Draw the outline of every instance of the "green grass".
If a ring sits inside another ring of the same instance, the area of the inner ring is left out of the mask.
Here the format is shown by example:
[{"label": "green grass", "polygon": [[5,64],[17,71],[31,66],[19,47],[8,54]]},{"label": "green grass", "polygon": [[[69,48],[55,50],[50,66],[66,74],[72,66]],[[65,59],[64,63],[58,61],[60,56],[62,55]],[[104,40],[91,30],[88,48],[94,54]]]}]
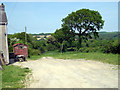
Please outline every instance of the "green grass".
[{"label": "green grass", "polygon": [[42,55],[32,55],[34,56],[29,56],[31,57],[26,59],[30,60],[36,60],[41,58],[42,57],[44,56]]},{"label": "green grass", "polygon": [[42,57],[46,57],[49,56],[54,58],[65,59],[82,59],[91,60],[100,61],[106,63],[117,65],[118,65],[118,54],[108,54],[97,52],[88,53],[74,52],[67,52],[60,54],[62,53],[57,52],[53,51],[55,52],[46,52],[45,54],[38,56],[32,56],[31,59],[33,60],[38,59]]},{"label": "green grass", "polygon": [[2,72],[2,88],[23,88],[24,87],[24,83],[26,74],[30,72],[31,71],[27,68],[21,68],[17,66],[9,65],[11,66],[4,66],[4,70]]}]

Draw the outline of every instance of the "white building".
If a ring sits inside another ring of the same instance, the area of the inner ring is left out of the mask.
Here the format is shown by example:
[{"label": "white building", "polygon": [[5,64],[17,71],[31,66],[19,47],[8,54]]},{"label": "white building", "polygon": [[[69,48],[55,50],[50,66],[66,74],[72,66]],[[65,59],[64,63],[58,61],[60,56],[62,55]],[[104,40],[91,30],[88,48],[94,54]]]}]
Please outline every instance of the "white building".
[{"label": "white building", "polygon": [[8,21],[7,23],[7,18],[5,10],[5,5],[4,7],[3,2],[0,6],[0,52],[1,50],[3,54],[5,59],[6,64],[10,63],[9,62],[9,58],[8,49],[7,34],[7,27]]}]

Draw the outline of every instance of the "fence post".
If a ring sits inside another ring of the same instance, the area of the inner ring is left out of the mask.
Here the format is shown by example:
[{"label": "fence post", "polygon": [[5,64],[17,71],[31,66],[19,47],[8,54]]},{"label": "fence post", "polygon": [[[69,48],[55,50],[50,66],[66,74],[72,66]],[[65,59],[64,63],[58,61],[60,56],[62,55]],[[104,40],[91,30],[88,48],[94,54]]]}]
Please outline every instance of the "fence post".
[{"label": "fence post", "polygon": [[0,53],[0,58],[2,66],[6,65],[4,58],[4,57],[3,53]]}]

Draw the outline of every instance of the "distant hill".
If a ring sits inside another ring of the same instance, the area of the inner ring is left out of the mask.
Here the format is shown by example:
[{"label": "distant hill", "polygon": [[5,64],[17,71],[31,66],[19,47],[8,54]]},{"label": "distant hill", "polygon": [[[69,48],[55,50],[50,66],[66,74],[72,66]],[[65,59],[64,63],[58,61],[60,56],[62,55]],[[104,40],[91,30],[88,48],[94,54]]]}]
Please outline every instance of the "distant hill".
[{"label": "distant hill", "polygon": [[99,32],[99,39],[106,39],[107,40],[118,39],[118,38],[120,35],[120,33],[116,32]]},{"label": "distant hill", "polygon": [[[109,40],[118,39],[119,36],[120,38],[120,33],[116,32],[99,32],[99,38],[97,39],[104,40],[102,39]],[[51,36],[52,33],[40,33],[38,34],[33,34],[32,33],[33,37],[37,37],[37,40],[44,39],[45,39],[50,36]],[[7,34],[10,35],[12,34]]]}]

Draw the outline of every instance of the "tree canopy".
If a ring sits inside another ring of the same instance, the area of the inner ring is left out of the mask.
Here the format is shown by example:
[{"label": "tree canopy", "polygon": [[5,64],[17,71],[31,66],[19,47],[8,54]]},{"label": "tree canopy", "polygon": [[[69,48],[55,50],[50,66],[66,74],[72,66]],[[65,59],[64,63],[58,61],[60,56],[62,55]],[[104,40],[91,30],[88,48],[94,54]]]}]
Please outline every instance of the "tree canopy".
[{"label": "tree canopy", "polygon": [[60,29],[58,29],[55,31],[56,32],[52,34],[55,38],[58,43],[61,44],[61,49],[62,51],[64,47],[63,47],[65,42],[69,43],[70,45],[71,43],[71,42],[75,40],[75,35],[74,31],[70,31],[69,27],[65,26]]},{"label": "tree canopy", "polygon": [[57,29],[53,35],[56,39],[58,42],[63,43],[61,42],[66,41],[71,42],[73,40],[74,40],[75,35],[74,32],[75,31],[70,31],[69,27],[65,26],[60,29]]},{"label": "tree canopy", "polygon": [[71,14],[67,14],[69,15],[61,21],[64,23],[62,24],[63,28],[65,26],[69,27],[71,31],[75,31],[77,33],[75,34],[79,36],[79,45],[81,48],[81,45],[82,39],[87,40],[89,39],[87,38],[92,38],[92,34],[95,38],[98,37],[98,32],[96,32],[103,28],[104,22],[102,19],[102,17],[98,11],[91,10],[87,9],[81,9],[79,10],[75,11],[77,12],[72,12]]}]

